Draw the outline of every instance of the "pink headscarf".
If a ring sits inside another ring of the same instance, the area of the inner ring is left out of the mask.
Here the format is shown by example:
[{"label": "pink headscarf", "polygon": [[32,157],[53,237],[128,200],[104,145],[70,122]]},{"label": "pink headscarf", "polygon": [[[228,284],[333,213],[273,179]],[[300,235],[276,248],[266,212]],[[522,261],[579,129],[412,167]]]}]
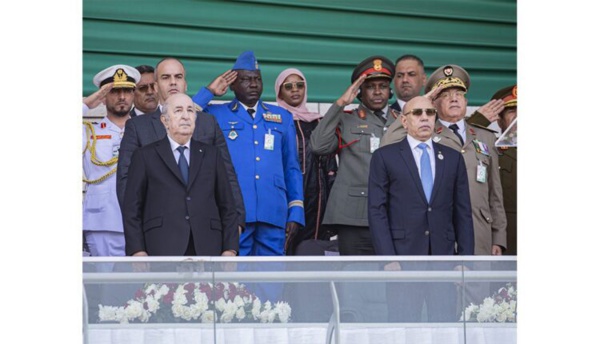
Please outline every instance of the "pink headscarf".
[{"label": "pink headscarf", "polygon": [[[308,91],[308,87],[306,79],[302,72],[297,69],[293,68],[288,68],[280,73],[276,80],[275,85],[276,100],[278,105],[286,109],[292,113],[294,120],[300,120],[306,122],[311,122],[322,117],[321,113],[315,112],[310,112],[306,107],[307,97]],[[296,107],[292,106],[288,104],[279,97],[281,86],[284,82],[287,77],[293,74],[300,76],[305,83],[305,91],[304,98],[300,104]]]}]

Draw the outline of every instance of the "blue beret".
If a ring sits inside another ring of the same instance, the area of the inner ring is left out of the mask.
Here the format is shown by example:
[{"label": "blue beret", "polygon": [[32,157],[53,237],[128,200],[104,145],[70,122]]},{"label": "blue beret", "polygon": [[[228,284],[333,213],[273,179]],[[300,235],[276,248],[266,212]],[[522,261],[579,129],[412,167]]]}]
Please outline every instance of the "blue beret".
[{"label": "blue beret", "polygon": [[253,51],[245,51],[239,55],[232,69],[235,70],[244,70],[253,71],[260,70],[255,56]]}]

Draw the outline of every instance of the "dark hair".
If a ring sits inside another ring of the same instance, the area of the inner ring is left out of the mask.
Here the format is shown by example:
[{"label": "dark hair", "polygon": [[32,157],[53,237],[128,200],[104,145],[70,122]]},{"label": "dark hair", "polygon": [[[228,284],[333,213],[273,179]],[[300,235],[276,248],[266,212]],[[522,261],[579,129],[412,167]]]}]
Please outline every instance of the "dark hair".
[{"label": "dark hair", "polygon": [[140,65],[135,67],[135,69],[141,74],[150,73],[154,73],[154,67],[147,65]]},{"label": "dark hair", "polygon": [[396,65],[401,61],[406,60],[413,60],[417,61],[420,67],[424,68],[424,63],[422,60],[422,59],[415,55],[409,54],[408,54],[400,56],[395,62],[395,66]]}]

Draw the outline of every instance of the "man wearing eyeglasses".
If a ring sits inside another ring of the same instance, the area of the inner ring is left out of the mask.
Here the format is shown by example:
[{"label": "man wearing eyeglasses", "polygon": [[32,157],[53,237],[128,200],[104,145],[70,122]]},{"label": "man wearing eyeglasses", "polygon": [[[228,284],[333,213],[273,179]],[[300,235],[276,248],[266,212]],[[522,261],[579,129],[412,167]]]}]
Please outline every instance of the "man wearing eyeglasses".
[{"label": "man wearing eyeglasses", "polygon": [[[367,190],[369,165],[372,155],[379,147],[379,143],[384,132],[395,120],[389,109],[388,102],[392,95],[390,85],[394,71],[394,65],[390,60],[382,56],[371,56],[360,62],[355,68],[351,76],[351,85],[344,93],[329,109],[311,135],[310,144],[314,154],[327,155],[337,152],[339,159],[338,173],[327,203],[323,223],[332,226],[338,233],[339,251],[341,255],[374,255],[367,215]],[[352,103],[357,97],[360,101],[360,105],[349,114],[344,112],[344,107]]]},{"label": "man wearing eyeglasses", "polygon": [[135,67],[142,77],[136,86],[134,93],[134,106],[129,113],[131,118],[141,115],[152,113],[158,108],[157,87],[154,78],[154,67],[147,65],[142,65]]},{"label": "man wearing eyeglasses", "polygon": [[[406,139],[383,147],[375,151],[371,160],[369,174],[368,214],[370,230],[376,255],[472,255],[474,251],[474,235],[467,173],[463,157],[460,153],[432,139],[437,112],[430,99],[423,96],[417,96],[406,103],[400,119],[407,132]],[[388,309],[389,321],[403,321],[420,322],[422,305],[426,299],[429,321],[455,321],[456,295],[453,284],[439,284],[389,283],[387,287],[388,301],[392,303]],[[393,262],[385,265],[384,270],[410,270],[415,268],[414,262]]]}]

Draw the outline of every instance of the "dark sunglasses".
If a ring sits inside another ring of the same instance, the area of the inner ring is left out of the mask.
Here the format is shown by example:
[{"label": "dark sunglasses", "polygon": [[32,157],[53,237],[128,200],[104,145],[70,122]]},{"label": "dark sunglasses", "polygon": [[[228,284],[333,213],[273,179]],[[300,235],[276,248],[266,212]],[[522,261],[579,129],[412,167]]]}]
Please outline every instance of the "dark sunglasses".
[{"label": "dark sunglasses", "polygon": [[149,89],[153,91],[156,89],[156,83],[148,83],[150,84],[140,85],[136,87],[137,89],[138,90],[143,93],[147,92],[148,90]]},{"label": "dark sunglasses", "polygon": [[414,116],[418,117],[420,116],[425,112],[427,116],[432,117],[430,116],[434,116],[437,114],[437,110],[434,108],[429,108],[425,109],[421,108],[415,108],[417,109],[413,109],[410,111],[403,114],[406,115],[412,114]]},{"label": "dark sunglasses", "polygon": [[284,83],[283,85],[285,90],[290,91],[295,87],[298,89],[304,89],[305,85],[305,83],[304,81],[301,81],[297,82],[292,82]]}]

